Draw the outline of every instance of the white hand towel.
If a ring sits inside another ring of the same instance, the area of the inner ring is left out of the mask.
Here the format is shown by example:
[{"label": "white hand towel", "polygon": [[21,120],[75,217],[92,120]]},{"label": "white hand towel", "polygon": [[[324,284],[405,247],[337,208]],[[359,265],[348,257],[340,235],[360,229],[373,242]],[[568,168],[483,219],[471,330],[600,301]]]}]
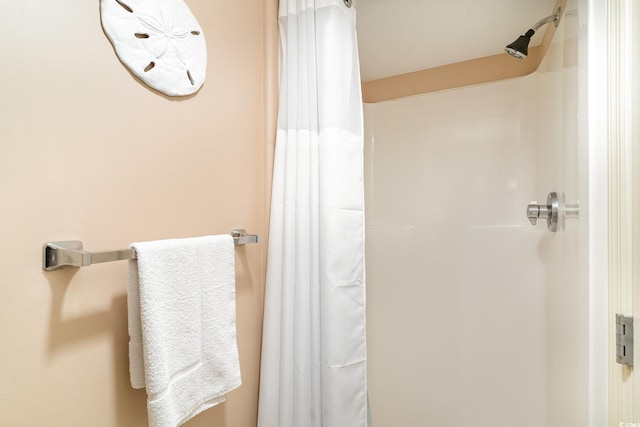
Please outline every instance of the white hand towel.
[{"label": "white hand towel", "polygon": [[148,399],[147,407],[150,427],[174,427],[180,425],[201,412],[223,401],[226,393],[238,387],[241,383],[235,324],[235,290],[234,245],[231,235],[223,235],[136,243],[130,246],[136,250],[136,259],[129,261],[129,286],[128,305],[130,346],[129,350],[131,383],[134,388],[146,388]]}]

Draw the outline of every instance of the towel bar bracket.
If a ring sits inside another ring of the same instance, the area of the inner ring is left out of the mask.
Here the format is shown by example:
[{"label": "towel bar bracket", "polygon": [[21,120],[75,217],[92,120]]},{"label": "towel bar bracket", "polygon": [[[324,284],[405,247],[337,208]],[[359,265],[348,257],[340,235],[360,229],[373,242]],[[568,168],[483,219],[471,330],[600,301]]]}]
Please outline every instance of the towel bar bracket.
[{"label": "towel bar bracket", "polygon": [[79,267],[84,265],[84,258],[83,243],[80,241],[60,241],[58,242],[49,242],[44,245],[43,250],[43,269],[49,271],[61,268],[73,266]]},{"label": "towel bar bracket", "polygon": [[[136,254],[134,249],[125,249],[108,251],[92,252],[84,250],[82,241],[73,240],[67,241],[48,242],[43,245],[43,270],[50,271],[68,267],[81,267],[99,263],[131,259],[135,258]],[[237,246],[254,243],[259,243],[259,235],[247,234],[244,229],[235,229],[230,232],[234,240],[234,245]]]},{"label": "towel bar bracket", "polygon": [[230,233],[234,239],[235,246],[238,246],[248,244],[259,243],[259,235],[247,234],[245,229],[233,229]]},{"label": "towel bar bracket", "polygon": [[49,271],[67,267],[81,267],[99,263],[130,259],[135,258],[135,251],[131,249],[95,252],[91,252],[83,250],[83,243],[80,241],[61,241],[57,242],[49,242],[44,245],[43,250],[43,269]]}]

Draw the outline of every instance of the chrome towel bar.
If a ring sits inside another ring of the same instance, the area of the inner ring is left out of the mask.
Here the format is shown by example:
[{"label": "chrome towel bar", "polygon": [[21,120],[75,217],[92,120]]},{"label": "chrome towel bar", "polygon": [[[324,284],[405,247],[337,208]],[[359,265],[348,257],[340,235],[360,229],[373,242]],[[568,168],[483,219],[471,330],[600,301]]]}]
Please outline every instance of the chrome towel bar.
[{"label": "chrome towel bar", "polygon": [[[69,267],[81,267],[99,263],[123,260],[134,259],[136,254],[134,249],[125,249],[108,251],[90,252],[83,249],[83,243],[79,241],[46,242],[43,247],[43,269],[49,271]],[[234,229],[230,233],[234,240],[235,247],[247,244],[259,242],[259,235],[247,234],[244,229]]]}]

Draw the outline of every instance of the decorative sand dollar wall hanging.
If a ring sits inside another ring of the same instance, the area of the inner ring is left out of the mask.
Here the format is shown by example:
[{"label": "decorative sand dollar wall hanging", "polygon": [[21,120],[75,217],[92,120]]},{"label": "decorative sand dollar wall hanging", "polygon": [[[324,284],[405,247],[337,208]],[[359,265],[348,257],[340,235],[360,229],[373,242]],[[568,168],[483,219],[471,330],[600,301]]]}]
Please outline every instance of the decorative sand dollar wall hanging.
[{"label": "decorative sand dollar wall hanging", "polygon": [[170,96],[183,96],[192,94],[198,91],[204,82],[206,73],[207,57],[206,42],[201,28],[186,4],[181,0],[100,0],[101,19],[103,28],[121,62],[136,76],[150,87]]}]

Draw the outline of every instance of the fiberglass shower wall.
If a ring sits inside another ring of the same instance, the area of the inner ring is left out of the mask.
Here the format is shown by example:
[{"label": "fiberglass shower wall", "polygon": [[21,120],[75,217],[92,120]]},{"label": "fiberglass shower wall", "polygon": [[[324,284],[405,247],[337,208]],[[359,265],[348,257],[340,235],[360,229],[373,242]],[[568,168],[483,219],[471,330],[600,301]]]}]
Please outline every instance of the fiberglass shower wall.
[{"label": "fiberglass shower wall", "polygon": [[486,427],[517,425],[521,427],[586,426],[586,359],[586,295],[580,284],[584,277],[583,221],[568,222],[564,232],[550,234],[543,219],[535,227],[526,219],[526,205],[533,200],[544,202],[549,191],[566,192],[568,202],[585,201],[578,184],[580,156],[577,144],[578,116],[577,19],[568,16],[559,27],[555,41],[537,73],[525,77],[366,105],[365,110],[369,387],[373,425],[431,426],[448,427],[467,425]]}]

